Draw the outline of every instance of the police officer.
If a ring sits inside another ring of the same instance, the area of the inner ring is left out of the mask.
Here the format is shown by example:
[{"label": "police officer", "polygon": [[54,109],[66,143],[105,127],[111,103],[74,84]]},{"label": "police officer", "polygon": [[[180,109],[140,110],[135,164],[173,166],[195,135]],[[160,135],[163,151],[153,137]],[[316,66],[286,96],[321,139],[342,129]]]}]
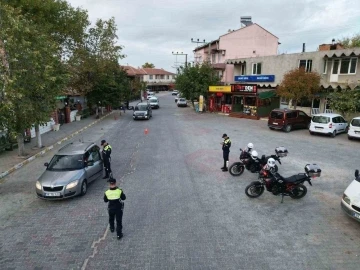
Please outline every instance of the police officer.
[{"label": "police officer", "polygon": [[111,157],[112,147],[105,141],[107,140],[102,140],[101,142],[101,146],[103,146],[102,154],[105,170],[105,177],[104,175],[103,179],[106,179],[110,177],[112,172],[111,169],[110,165],[111,161]]},{"label": "police officer", "polygon": [[223,156],[224,161],[224,165],[221,169],[223,170],[221,171],[228,171],[229,151],[230,153],[231,142],[230,138],[226,135],[228,134],[223,134],[222,138],[225,140],[220,144],[222,144]]},{"label": "police officer", "polygon": [[127,199],[124,193],[121,189],[116,186],[116,179],[110,177],[109,181],[110,185],[110,188],[105,192],[104,197],[104,202],[108,203],[108,209],[110,229],[111,232],[114,232],[115,228],[114,223],[115,217],[116,219],[116,223],[117,239],[121,239],[123,237],[122,228],[122,220],[124,204],[123,200]]}]

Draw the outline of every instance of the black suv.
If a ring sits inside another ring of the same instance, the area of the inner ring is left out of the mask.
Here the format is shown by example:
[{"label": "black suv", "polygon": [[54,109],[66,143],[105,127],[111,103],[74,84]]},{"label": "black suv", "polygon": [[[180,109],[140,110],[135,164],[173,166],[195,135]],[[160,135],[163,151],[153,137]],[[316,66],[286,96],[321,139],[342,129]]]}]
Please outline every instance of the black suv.
[{"label": "black suv", "polygon": [[289,132],[293,129],[305,128],[309,128],[311,120],[311,117],[309,116],[304,112],[300,110],[280,109],[276,109],[272,111],[271,112],[268,119],[268,127],[273,130],[274,129],[281,129],[285,131],[285,132]]},{"label": "black suv", "polygon": [[152,116],[152,111],[151,106],[149,102],[140,102],[134,107],[133,118],[134,120],[139,119],[145,119],[149,120]]}]

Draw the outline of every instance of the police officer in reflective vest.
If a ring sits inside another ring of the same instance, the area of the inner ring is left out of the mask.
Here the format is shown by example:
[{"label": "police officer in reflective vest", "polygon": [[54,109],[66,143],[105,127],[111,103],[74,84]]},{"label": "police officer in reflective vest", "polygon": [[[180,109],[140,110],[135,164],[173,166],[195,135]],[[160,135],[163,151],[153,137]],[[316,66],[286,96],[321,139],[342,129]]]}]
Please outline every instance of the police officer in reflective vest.
[{"label": "police officer in reflective vest", "polygon": [[116,223],[117,239],[121,239],[123,237],[122,228],[122,220],[124,204],[123,200],[127,199],[124,193],[121,189],[116,186],[116,179],[110,178],[109,181],[110,184],[110,188],[105,192],[104,197],[104,202],[108,203],[108,209],[110,229],[111,232],[114,232],[115,228],[114,223],[115,217],[116,219]]},{"label": "police officer in reflective vest", "polygon": [[229,151],[230,153],[231,142],[230,138],[226,135],[228,134],[223,134],[222,138],[225,140],[220,144],[222,144],[223,156],[224,161],[224,165],[221,169],[223,170],[221,171],[228,171]]},{"label": "police officer in reflective vest", "polygon": [[103,179],[106,179],[110,177],[112,172],[111,169],[110,165],[111,161],[111,157],[112,147],[105,141],[107,140],[102,140],[101,142],[101,146],[103,146],[102,155],[103,160],[104,164],[105,172],[105,177],[104,175]]}]

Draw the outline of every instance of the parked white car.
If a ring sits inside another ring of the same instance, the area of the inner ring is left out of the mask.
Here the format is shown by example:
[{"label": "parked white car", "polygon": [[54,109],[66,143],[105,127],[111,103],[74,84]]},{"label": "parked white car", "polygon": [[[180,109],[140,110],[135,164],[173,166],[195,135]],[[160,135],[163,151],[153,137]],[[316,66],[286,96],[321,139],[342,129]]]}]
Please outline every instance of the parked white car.
[{"label": "parked white car", "polygon": [[309,129],[310,134],[312,135],[316,133],[328,134],[334,137],[338,134],[343,132],[347,132],[348,123],[347,122],[342,116],[338,114],[328,113],[322,113],[324,114],[319,114],[313,115],[311,121]]},{"label": "parked white car", "polygon": [[354,138],[356,138],[360,139],[360,117],[356,117],[352,119],[349,126],[348,135],[348,139],[350,140]]},{"label": "parked white car", "polygon": [[341,206],[345,213],[346,213],[351,217],[360,222],[360,181],[359,170],[355,170],[355,178],[346,189],[344,192],[341,202]]}]

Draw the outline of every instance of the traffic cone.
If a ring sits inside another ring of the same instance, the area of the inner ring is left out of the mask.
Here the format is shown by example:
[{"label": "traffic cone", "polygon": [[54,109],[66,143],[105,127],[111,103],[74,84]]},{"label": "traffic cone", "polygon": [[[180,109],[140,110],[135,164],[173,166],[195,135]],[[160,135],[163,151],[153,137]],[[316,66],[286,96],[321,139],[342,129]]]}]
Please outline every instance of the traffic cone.
[{"label": "traffic cone", "polygon": [[148,133],[148,131],[147,127],[144,131],[144,134],[147,135]]}]

